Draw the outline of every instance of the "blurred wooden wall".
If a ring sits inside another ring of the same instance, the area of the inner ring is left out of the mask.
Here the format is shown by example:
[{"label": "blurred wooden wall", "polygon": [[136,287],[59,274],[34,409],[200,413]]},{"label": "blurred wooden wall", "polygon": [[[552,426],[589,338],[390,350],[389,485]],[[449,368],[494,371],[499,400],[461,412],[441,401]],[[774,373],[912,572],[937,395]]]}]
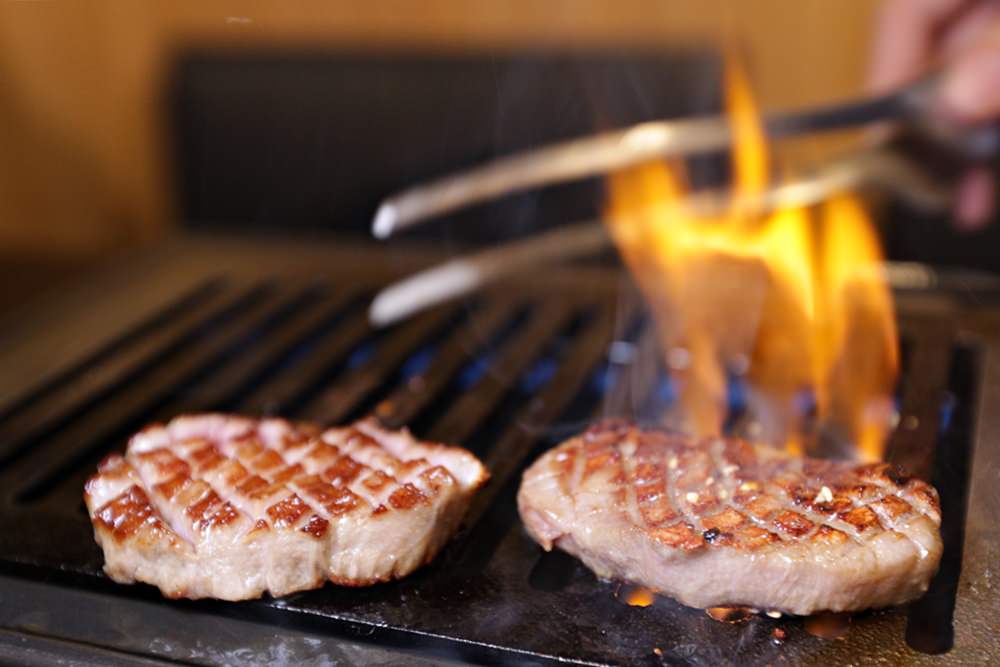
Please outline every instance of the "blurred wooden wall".
[{"label": "blurred wooden wall", "polygon": [[5,2],[0,5],[0,253],[80,258],[151,239],[168,230],[173,222],[160,97],[164,76],[172,55],[187,45],[261,46],[266,45],[348,45],[376,50],[390,46],[418,46],[446,49],[655,45],[704,42],[732,35],[745,45],[763,106],[773,108],[825,100],[860,91],[875,0],[608,0],[393,0],[303,2],[88,0],[84,2]]}]

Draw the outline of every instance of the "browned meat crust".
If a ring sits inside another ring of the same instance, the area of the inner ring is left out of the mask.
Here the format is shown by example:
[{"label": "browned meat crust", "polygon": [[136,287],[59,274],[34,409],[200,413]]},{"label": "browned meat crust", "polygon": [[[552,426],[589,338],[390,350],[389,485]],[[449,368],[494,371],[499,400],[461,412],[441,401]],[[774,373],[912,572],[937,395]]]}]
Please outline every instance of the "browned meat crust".
[{"label": "browned meat crust", "polygon": [[518,499],[520,512],[531,535],[548,550],[554,544],[578,556],[601,576],[624,579],[654,588],[695,607],[738,604],[805,614],[822,609],[841,611],[893,604],[911,599],[924,592],[940,560],[940,509],[935,489],[888,464],[854,464],[796,457],[734,439],[696,439],[657,430],[643,430],[617,420],[598,424],[545,454],[526,472]]},{"label": "browned meat crust", "polygon": [[322,585],[327,579],[342,585],[361,586],[400,577],[431,560],[457,527],[473,493],[488,477],[480,462],[463,449],[416,441],[406,431],[390,432],[370,419],[348,427],[323,431],[314,426],[276,419],[256,420],[219,414],[178,417],[166,425],[152,425],[132,438],[125,456],[111,454],[87,483],[85,497],[97,538],[105,553],[107,574],[119,582],[143,581],[158,586],[167,597],[247,599],[269,592],[275,596]]}]

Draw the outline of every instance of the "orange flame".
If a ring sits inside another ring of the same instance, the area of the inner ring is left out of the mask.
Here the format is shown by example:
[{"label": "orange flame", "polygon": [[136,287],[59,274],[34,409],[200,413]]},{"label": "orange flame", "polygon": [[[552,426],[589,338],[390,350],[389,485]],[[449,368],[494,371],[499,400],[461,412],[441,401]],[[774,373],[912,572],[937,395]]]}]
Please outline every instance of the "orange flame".
[{"label": "orange flame", "polygon": [[891,413],[890,397],[897,369],[896,335],[891,295],[879,270],[880,248],[865,212],[852,196],[839,196],[814,209],[786,207],[761,215],[740,206],[769,187],[766,141],[748,84],[739,68],[730,66],[726,72],[727,105],[734,138],[734,202],[724,214],[709,217],[686,210],[682,201],[688,191],[682,167],[653,162],[610,175],[608,220],[613,238],[654,312],[667,364],[680,389],[680,409],[689,428],[700,434],[718,434],[725,415],[725,367],[741,361],[764,409],[759,411],[763,439],[781,443],[796,453],[803,450],[803,416],[793,408],[793,398],[803,389],[813,390],[819,419],[842,429],[854,444],[860,459],[880,459]]}]

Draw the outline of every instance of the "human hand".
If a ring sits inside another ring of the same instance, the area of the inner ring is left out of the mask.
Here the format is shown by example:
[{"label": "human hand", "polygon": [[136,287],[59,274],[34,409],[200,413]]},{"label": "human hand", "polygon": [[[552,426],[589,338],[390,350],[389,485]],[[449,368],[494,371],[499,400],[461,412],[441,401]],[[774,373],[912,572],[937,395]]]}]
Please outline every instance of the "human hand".
[{"label": "human hand", "polygon": [[[1000,119],[1000,3],[990,0],[886,0],[877,23],[869,75],[869,86],[873,92],[885,92],[915,79],[932,67],[940,67],[944,73],[939,103],[942,113],[961,123],[972,123]],[[989,223],[995,209],[996,199],[994,173],[983,167],[973,167],[960,177],[954,212],[957,226],[969,230],[979,229]]]}]

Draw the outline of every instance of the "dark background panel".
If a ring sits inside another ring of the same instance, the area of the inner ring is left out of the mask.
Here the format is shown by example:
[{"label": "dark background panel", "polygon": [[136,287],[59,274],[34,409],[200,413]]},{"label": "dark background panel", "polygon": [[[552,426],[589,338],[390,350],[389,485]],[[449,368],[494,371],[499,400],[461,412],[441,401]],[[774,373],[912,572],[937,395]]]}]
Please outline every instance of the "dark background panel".
[{"label": "dark background panel", "polygon": [[[659,53],[533,53],[447,56],[410,53],[384,56],[331,53],[192,54],[180,62],[173,75],[174,150],[181,218],[197,229],[265,229],[284,232],[347,232],[363,237],[380,199],[405,187],[519,149],[644,120],[709,112],[720,108],[719,61],[712,53],[674,51]],[[518,195],[429,224],[417,235],[472,240],[505,239],[600,213],[601,189],[595,180]]]}]

